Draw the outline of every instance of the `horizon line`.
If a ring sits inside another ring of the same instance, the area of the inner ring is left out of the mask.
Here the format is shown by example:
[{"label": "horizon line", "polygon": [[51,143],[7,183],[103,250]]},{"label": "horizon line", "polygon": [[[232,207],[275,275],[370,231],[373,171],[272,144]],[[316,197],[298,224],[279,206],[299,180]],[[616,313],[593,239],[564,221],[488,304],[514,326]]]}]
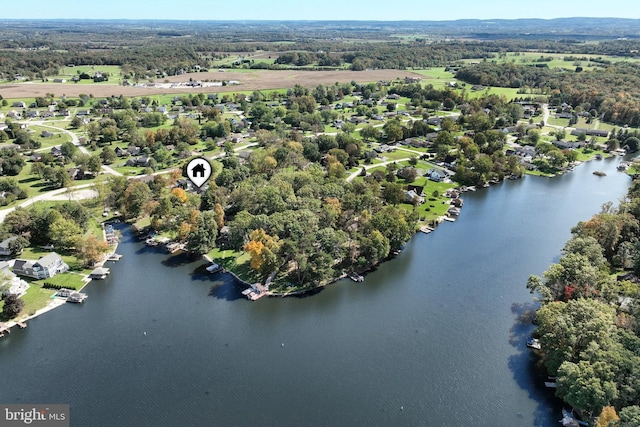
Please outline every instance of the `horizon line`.
[{"label": "horizon line", "polygon": [[391,20],[369,19],[276,19],[193,19],[157,18],[0,18],[0,22],[5,21],[105,21],[142,21],[155,22],[159,21],[174,22],[277,22],[375,22],[380,23],[391,22],[448,22],[471,21],[508,21],[531,20],[551,21],[565,19],[583,19],[640,21],[640,18],[615,17],[575,16],[562,16],[564,17],[545,18],[533,17],[511,18],[469,18],[447,19],[403,19]]}]

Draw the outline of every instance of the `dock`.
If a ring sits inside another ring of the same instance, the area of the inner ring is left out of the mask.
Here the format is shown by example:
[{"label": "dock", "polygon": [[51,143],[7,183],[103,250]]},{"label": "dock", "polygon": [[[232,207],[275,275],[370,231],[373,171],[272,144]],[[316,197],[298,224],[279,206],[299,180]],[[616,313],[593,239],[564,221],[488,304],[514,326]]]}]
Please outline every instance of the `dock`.
[{"label": "dock", "polygon": [[94,279],[99,279],[97,280],[105,279],[110,273],[110,272],[109,268],[100,267],[95,269],[90,273],[89,278]]},{"label": "dock", "polygon": [[25,322],[17,321],[16,324],[17,324],[19,328],[24,329],[28,326],[27,325]]},{"label": "dock", "polygon": [[242,294],[246,296],[249,300],[254,301],[259,299],[268,294],[268,289],[263,285],[259,283],[255,283],[248,288],[243,291],[242,290]]},{"label": "dock", "polygon": [[352,272],[348,274],[348,277],[355,282],[362,282],[364,281],[364,277],[363,276],[358,274],[359,273]]},{"label": "dock", "polygon": [[166,243],[166,248],[167,252],[172,254],[182,250],[183,252],[186,248],[185,245],[181,243],[177,242]]},{"label": "dock", "polygon": [[219,272],[223,270],[223,268],[221,265],[212,262],[212,263],[210,266],[206,267],[206,269],[209,273],[214,274]]},{"label": "dock", "polygon": [[82,293],[78,292],[72,292],[67,298],[67,302],[76,303],[83,303],[86,298],[88,297],[87,294]]},{"label": "dock", "polygon": [[114,262],[118,261],[123,257],[121,256],[123,255],[114,253],[115,254],[113,254],[107,258],[107,261],[114,261]]},{"label": "dock", "polygon": [[11,333],[10,328],[7,324],[3,323],[0,322],[0,337],[4,336],[6,332],[7,333]]},{"label": "dock", "polygon": [[420,231],[426,234],[428,234],[434,231],[435,230],[431,227],[425,225],[420,227]]}]

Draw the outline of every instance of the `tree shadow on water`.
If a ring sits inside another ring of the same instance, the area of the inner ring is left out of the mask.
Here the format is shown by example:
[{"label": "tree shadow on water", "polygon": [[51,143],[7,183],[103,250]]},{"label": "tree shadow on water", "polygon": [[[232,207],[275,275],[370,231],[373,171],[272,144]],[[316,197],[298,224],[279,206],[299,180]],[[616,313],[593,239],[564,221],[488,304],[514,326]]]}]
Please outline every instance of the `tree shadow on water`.
[{"label": "tree shadow on water", "polygon": [[520,304],[515,302],[510,309],[516,316],[516,320],[510,330],[509,343],[517,349],[517,353],[509,357],[508,365],[514,379],[520,388],[527,391],[530,399],[536,402],[537,406],[534,415],[534,426],[545,426],[556,425],[561,416],[562,401],[555,396],[555,389],[545,387],[544,383],[549,380],[539,352],[526,347],[526,340],[534,333],[535,326],[531,323],[539,304],[531,303]]},{"label": "tree shadow on water", "polygon": [[225,300],[229,301],[233,301],[244,298],[242,294],[242,291],[238,285],[236,285],[234,280],[225,280],[212,285],[208,295],[217,299]]}]

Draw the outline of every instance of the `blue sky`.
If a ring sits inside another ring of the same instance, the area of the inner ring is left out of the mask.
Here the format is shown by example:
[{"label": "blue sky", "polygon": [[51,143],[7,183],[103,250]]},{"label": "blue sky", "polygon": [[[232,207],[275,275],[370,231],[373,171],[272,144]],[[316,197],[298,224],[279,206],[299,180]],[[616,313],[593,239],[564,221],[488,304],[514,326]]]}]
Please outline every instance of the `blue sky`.
[{"label": "blue sky", "polygon": [[640,18],[640,2],[636,0],[536,0],[527,2],[511,0],[456,0],[448,2],[440,0],[402,0],[398,1],[380,0],[322,0],[313,2],[302,0],[152,0],[107,0],[101,1],[79,0],[35,0],[13,1],[3,0],[0,10],[0,18],[21,19],[41,19],[56,18],[77,19],[169,19],[192,20],[277,20],[281,19],[300,20],[447,20],[473,18],[490,19],[578,17],[613,17]]}]

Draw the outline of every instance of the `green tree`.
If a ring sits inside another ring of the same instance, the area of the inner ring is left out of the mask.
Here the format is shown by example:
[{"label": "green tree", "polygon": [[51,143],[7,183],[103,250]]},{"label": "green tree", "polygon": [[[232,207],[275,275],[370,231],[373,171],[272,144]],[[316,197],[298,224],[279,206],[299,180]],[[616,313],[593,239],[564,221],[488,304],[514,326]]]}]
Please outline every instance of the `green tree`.
[{"label": "green tree", "polygon": [[11,294],[3,297],[4,303],[2,315],[7,320],[15,318],[21,311],[24,306],[24,301],[18,298],[18,295]]},{"label": "green tree", "polygon": [[558,371],[557,388],[557,395],[578,410],[586,412],[590,416],[601,413],[602,409],[613,401],[617,395],[617,389],[614,381],[607,379],[611,375],[607,372],[602,372],[607,368],[601,364],[597,364],[593,365],[586,361],[581,361],[576,364],[571,362],[564,362],[560,367]]},{"label": "green tree", "polygon": [[114,163],[117,159],[117,156],[114,150],[110,147],[104,147],[100,153],[100,157],[102,161],[105,165],[109,165]]},{"label": "green tree", "polygon": [[82,231],[78,225],[72,220],[61,217],[52,222],[49,227],[48,236],[50,241],[55,243],[56,247],[59,247],[63,249],[70,249],[75,247],[81,241],[82,235]]},{"label": "green tree", "polygon": [[151,198],[151,191],[149,187],[145,182],[135,181],[129,184],[124,192],[123,206],[122,207],[126,218],[131,218],[129,219],[137,218],[142,212],[142,208]]},{"label": "green tree", "polygon": [[382,193],[383,197],[386,202],[391,204],[396,205],[403,202],[405,197],[404,192],[401,185],[392,182],[388,182],[385,186]]},{"label": "green tree", "polygon": [[216,213],[209,211],[201,212],[197,220],[197,225],[195,230],[191,231],[187,238],[187,249],[190,253],[199,255],[206,254],[214,248],[218,232],[218,228],[216,220]]}]

